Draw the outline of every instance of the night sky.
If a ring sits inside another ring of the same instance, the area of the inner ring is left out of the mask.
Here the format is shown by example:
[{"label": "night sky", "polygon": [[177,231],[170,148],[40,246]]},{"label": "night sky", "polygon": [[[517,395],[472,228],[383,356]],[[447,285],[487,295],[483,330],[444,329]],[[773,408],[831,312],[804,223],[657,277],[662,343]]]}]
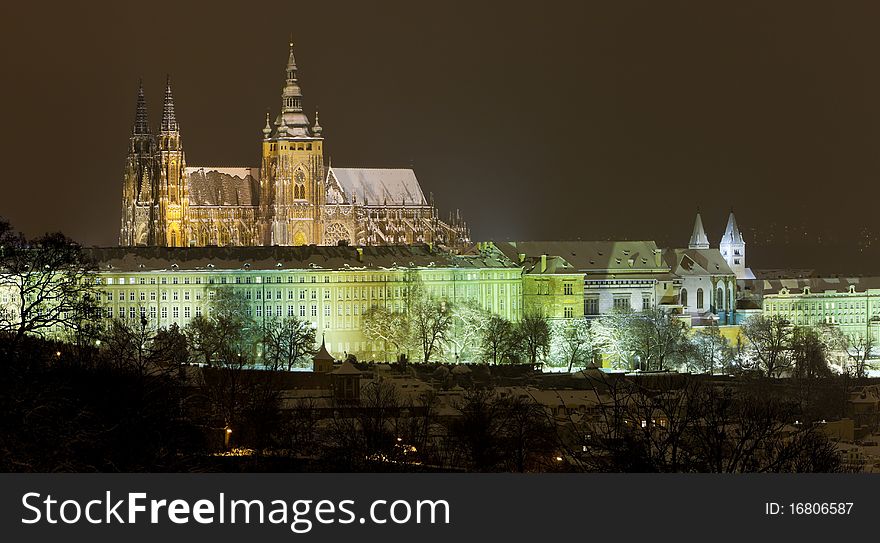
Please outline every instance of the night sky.
[{"label": "night sky", "polygon": [[833,272],[880,273],[880,240],[876,217],[880,155],[880,3],[736,2],[269,2],[161,2],[15,3],[4,6],[4,28],[0,35],[3,172],[0,213],[29,235],[57,229],[86,244],[115,245],[119,229],[123,166],[134,113],[138,77],[143,77],[151,120],[157,127],[166,72],[170,72],[188,165],[257,166],[266,108],[278,113],[289,34],[293,33],[307,113],[319,107],[328,158],[337,166],[414,167],[426,193],[432,192],[443,214],[460,207],[475,239],[656,239],[660,244],[686,245],[698,206],[714,247],[733,207],[748,242],[748,264],[753,267],[814,267]]}]

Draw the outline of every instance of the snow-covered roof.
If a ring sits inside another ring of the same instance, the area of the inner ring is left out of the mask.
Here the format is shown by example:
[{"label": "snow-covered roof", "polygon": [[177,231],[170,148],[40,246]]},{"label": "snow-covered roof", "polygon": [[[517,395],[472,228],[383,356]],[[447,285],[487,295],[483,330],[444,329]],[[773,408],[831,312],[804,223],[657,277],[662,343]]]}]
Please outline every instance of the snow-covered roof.
[{"label": "snow-covered roof", "polygon": [[479,269],[484,267],[517,269],[513,262],[494,261],[453,254],[435,247],[424,245],[393,245],[357,247],[343,246],[308,246],[199,247],[108,247],[87,249],[88,254],[95,262],[100,272],[138,272],[172,270],[210,271],[231,270],[337,270],[360,269],[440,268]]},{"label": "snow-covered roof", "polygon": [[718,249],[681,249],[664,249],[664,259],[676,275],[683,276],[716,276],[720,275],[731,276],[735,275]]},{"label": "snow-covered roof", "polygon": [[516,242],[498,242],[496,246],[511,259],[518,260],[518,255],[523,254],[527,257],[538,257],[544,255],[561,257],[578,271],[589,273],[599,273],[607,270],[616,273],[629,273],[668,271],[669,267],[664,262],[656,263],[655,254],[658,249],[655,241],[518,241]]},{"label": "snow-covered roof", "polygon": [[361,168],[341,168],[333,167],[329,169],[328,180],[330,185],[335,184],[342,194],[333,194],[332,190],[328,195],[328,203],[352,203],[355,199],[359,204],[368,205],[427,205],[427,201],[413,170],[409,169]]}]

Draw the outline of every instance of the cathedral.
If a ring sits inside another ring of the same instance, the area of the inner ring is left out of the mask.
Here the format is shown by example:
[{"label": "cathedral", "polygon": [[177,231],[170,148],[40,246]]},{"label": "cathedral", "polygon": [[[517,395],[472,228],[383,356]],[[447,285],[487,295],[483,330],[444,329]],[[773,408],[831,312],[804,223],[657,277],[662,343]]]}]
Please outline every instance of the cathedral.
[{"label": "cathedral", "polygon": [[446,221],[440,220],[432,201],[428,201],[412,169],[345,168],[325,167],[323,151],[324,141],[317,113],[312,123],[305,113],[294,52],[291,42],[280,111],[273,123],[267,113],[263,134],[260,167],[233,167],[187,166],[169,78],[166,85],[161,123],[157,136],[150,129],[142,84],[138,90],[136,113],[124,172],[122,218],[119,242],[122,246],[171,246],[349,245],[432,244],[456,250],[469,242],[469,230],[457,212]]}]

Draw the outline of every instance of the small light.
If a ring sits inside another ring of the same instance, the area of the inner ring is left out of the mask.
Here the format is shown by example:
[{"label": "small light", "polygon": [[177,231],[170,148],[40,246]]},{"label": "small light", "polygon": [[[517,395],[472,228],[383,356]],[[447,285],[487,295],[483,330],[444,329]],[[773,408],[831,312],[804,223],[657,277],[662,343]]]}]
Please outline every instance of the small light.
[{"label": "small light", "polygon": [[227,427],[226,432],[227,434],[231,434],[232,432],[232,430],[228,428]]},{"label": "small light", "polygon": [[557,456],[556,459],[556,460],[560,462],[564,459],[561,456]]},{"label": "small light", "polygon": [[56,351],[56,357],[60,357],[61,356],[61,352],[60,351]]}]

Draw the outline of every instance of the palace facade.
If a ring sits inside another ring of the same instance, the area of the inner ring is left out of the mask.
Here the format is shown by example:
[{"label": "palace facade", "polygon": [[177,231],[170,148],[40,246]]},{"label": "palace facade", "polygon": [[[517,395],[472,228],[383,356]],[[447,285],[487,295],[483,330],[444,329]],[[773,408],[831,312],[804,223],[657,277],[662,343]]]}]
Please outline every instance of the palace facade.
[{"label": "palace facade", "polygon": [[354,245],[433,244],[455,249],[468,243],[469,231],[457,212],[442,222],[432,201],[428,201],[412,169],[325,168],[323,131],[316,112],[313,123],[305,113],[292,42],[287,63],[280,111],[272,123],[267,112],[262,141],[262,160],[259,167],[229,167],[191,166],[187,164],[169,78],[166,85],[161,124],[157,136],[151,131],[142,84],[138,91],[136,113],[123,178],[122,221],[119,240],[121,246],[166,246],[171,247],[292,245]]},{"label": "palace facade", "polygon": [[341,358],[349,352],[361,359],[394,359],[398,353],[386,353],[387,345],[369,339],[363,332],[363,318],[370,308],[380,306],[397,313],[407,311],[407,292],[414,281],[419,281],[427,297],[452,306],[468,303],[512,321],[520,320],[522,312],[521,269],[490,245],[468,254],[456,254],[426,245],[359,247],[208,247],[204,248],[128,247],[95,248],[88,251],[96,263],[95,279],[100,286],[100,304],[105,318],[144,320],[151,328],[184,327],[195,317],[208,314],[210,302],[218,288],[236,291],[247,303],[247,314],[262,326],[293,317],[311,324],[333,354]]}]

